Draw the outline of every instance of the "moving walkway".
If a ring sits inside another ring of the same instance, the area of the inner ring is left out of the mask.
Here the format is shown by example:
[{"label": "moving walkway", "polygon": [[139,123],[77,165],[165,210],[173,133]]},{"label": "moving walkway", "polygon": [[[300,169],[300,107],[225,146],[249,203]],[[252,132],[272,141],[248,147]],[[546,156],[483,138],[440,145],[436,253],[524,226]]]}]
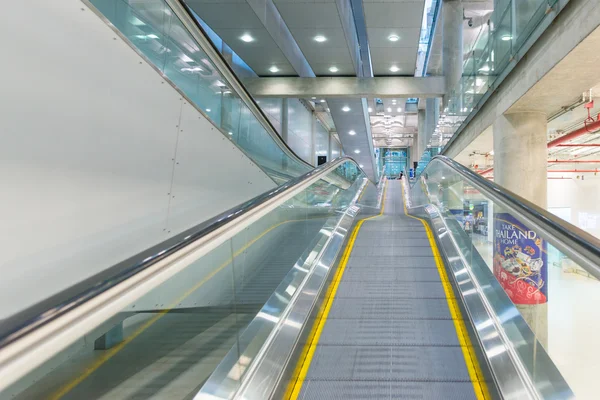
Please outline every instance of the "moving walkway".
[{"label": "moving walkway", "polygon": [[494,274],[499,254],[488,260],[483,247],[464,231],[451,208],[453,196],[476,195],[530,229],[553,250],[598,279],[600,247],[597,239],[478,176],[447,158],[436,156],[411,188],[405,181],[370,182],[350,158],[337,159],[206,222],[109,270],[112,275],[103,274],[0,323],[0,398],[39,398],[62,399],[97,398],[123,399],[144,398],[220,399],[313,398],[463,398],[571,398],[582,389],[569,368],[576,360],[554,352],[547,341],[549,330],[536,325],[546,311],[541,301],[526,310],[515,306]]}]

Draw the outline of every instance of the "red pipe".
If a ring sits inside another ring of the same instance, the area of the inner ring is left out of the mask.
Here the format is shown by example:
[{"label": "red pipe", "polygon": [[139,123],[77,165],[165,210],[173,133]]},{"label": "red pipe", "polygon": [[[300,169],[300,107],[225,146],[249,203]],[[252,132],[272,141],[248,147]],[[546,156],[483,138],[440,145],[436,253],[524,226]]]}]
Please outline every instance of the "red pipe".
[{"label": "red pipe", "polygon": [[574,163],[591,164],[600,163],[600,160],[548,160],[548,163],[567,163],[569,164]]},{"label": "red pipe", "polygon": [[587,143],[583,143],[585,144],[559,144],[555,146],[558,147],[600,147],[600,143],[592,143],[594,144]]},{"label": "red pipe", "polygon": [[557,146],[574,139],[578,137],[595,131],[600,130],[600,120],[590,123],[590,124],[558,138],[548,143],[547,147],[550,149]]},{"label": "red pipe", "polygon": [[490,172],[492,172],[494,168],[492,168],[494,167],[490,168],[480,171],[478,171],[479,174],[484,175]]},{"label": "red pipe", "polygon": [[593,170],[589,169],[582,170],[574,169],[563,169],[559,170],[547,170],[547,172],[552,173],[590,173],[595,172],[593,173],[600,172],[598,169]]}]

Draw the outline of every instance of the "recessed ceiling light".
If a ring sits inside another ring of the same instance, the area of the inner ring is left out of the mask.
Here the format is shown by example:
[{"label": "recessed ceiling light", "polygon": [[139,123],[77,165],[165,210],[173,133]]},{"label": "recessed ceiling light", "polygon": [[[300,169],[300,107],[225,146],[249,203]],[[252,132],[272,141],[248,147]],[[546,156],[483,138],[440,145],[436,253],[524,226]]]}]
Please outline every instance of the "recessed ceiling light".
[{"label": "recessed ceiling light", "polygon": [[349,112],[351,110],[348,106],[344,106],[342,109],[342,111],[347,112]]},{"label": "recessed ceiling light", "polygon": [[325,103],[325,99],[321,99],[320,101],[321,103]]},{"label": "recessed ceiling light", "polygon": [[353,136],[354,135],[357,133],[353,130],[350,130],[348,133],[348,134]]},{"label": "recessed ceiling light", "polygon": [[150,34],[146,36],[149,38],[156,39],[160,38],[156,35],[154,34]]},{"label": "recessed ceiling light", "polygon": [[369,107],[368,110],[369,114],[370,113],[373,111],[371,107]]},{"label": "recessed ceiling light", "polygon": [[397,72],[401,69],[399,67],[395,66],[391,66],[389,70],[392,72]]},{"label": "recessed ceiling light", "polygon": [[361,168],[364,168],[364,165],[363,164],[359,164],[360,169]]},{"label": "recessed ceiling light", "polygon": [[247,43],[254,41],[254,38],[250,35],[247,33],[240,37],[241,40]]},{"label": "recessed ceiling light", "polygon": [[327,40],[327,38],[321,35],[318,35],[314,37],[314,40],[318,42],[323,42]]},{"label": "recessed ceiling light", "polygon": [[506,35],[502,35],[501,38],[502,41],[510,41],[512,38],[512,36],[508,34],[504,34]]},{"label": "recessed ceiling light", "polygon": [[270,72],[274,73],[279,72],[279,68],[276,66],[271,66],[269,69]]},{"label": "recessed ceiling light", "polygon": [[312,100],[316,100],[316,97],[311,97]]},{"label": "recessed ceiling light", "polygon": [[338,72],[338,68],[334,66],[333,66],[329,68],[329,71],[334,73],[337,72]]},{"label": "recessed ceiling light", "polygon": [[392,104],[396,104],[397,102],[397,100],[396,99],[392,99]]},{"label": "recessed ceiling light", "polygon": [[388,40],[394,42],[398,41],[401,38],[397,35],[393,34],[389,36],[388,35]]},{"label": "recessed ceiling light", "polygon": [[208,108],[207,107],[206,112],[211,112],[211,110],[212,109]]},{"label": "recessed ceiling light", "polygon": [[361,150],[357,149],[353,151],[355,152],[354,153],[358,154],[361,152],[359,151]]},{"label": "recessed ceiling light", "polygon": [[388,112],[392,112],[392,108],[390,107],[388,107],[387,110]]},{"label": "recessed ceiling light", "polygon": [[401,112],[402,110],[401,106],[400,108],[399,106],[397,109],[397,112]]},{"label": "recessed ceiling light", "polygon": [[229,135],[233,135],[233,132],[228,132]]}]

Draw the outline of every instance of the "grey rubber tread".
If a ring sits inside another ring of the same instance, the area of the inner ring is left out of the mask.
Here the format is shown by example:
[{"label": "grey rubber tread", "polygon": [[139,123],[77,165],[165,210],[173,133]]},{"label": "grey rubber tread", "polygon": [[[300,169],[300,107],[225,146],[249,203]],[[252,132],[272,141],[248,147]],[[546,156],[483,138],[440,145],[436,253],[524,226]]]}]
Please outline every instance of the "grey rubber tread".
[{"label": "grey rubber tread", "polygon": [[355,241],[354,248],[364,247],[377,245],[378,248],[385,247],[430,247],[430,244],[427,238],[416,238],[396,239],[392,239],[385,237],[381,238],[362,239]]},{"label": "grey rubber tread", "polygon": [[309,380],[342,380],[363,381],[367,380],[378,381],[392,380],[399,381],[445,382],[449,381],[460,382],[471,382],[468,372],[464,367],[464,359],[461,347],[408,347],[386,346],[322,346],[318,355],[314,358],[309,372],[305,378]]},{"label": "grey rubber tread", "polygon": [[358,281],[362,282],[369,281],[382,281],[391,282],[404,281],[413,282],[417,281],[428,282],[437,282],[441,280],[437,268],[404,268],[382,267],[370,268],[351,266],[345,269],[343,277],[345,282]]},{"label": "grey rubber tread", "polygon": [[298,398],[302,400],[322,399],[341,400],[412,400],[416,399],[465,400],[475,400],[476,398],[471,382],[400,382],[348,381],[306,381]]},{"label": "grey rubber tread", "polygon": [[344,298],[337,295],[329,312],[328,319],[390,319],[451,319],[451,315],[448,307],[447,300],[443,298],[437,299],[406,299],[390,302],[388,298]]},{"label": "grey rubber tread", "polygon": [[379,239],[383,238],[395,240],[401,240],[413,238],[418,239],[423,239],[427,240],[427,235],[425,230],[403,231],[386,232],[385,234],[375,231],[364,231],[361,229],[356,238],[361,240],[366,239],[379,238]]},{"label": "grey rubber tread", "polygon": [[337,293],[337,297],[372,298],[386,298],[389,300],[398,299],[396,300],[411,298],[419,299],[434,298],[440,298],[445,299],[446,297],[443,287],[440,281],[436,282],[389,282],[367,281],[363,282],[349,281],[338,287]]},{"label": "grey rubber tread", "polygon": [[417,346],[460,346],[455,333],[454,321],[450,320],[377,320],[367,319],[363,320],[345,319],[331,319],[325,324],[319,340],[319,345],[342,345]]},{"label": "grey rubber tread", "polygon": [[445,292],[425,228],[421,222],[404,215],[399,182],[390,180],[384,215],[364,222],[356,238],[319,338],[299,398],[308,399],[475,399],[475,395],[457,335]]},{"label": "grey rubber tread", "polygon": [[395,256],[358,256],[354,254],[351,254],[347,266],[360,267],[377,268],[381,267],[386,268],[437,268],[434,256],[424,257],[404,257],[400,258]]},{"label": "grey rubber tread", "polygon": [[386,247],[376,246],[361,246],[359,247],[355,247],[352,252],[354,256],[393,256],[397,257],[412,256],[433,256],[432,250],[429,246],[425,247],[400,247],[390,246]]}]

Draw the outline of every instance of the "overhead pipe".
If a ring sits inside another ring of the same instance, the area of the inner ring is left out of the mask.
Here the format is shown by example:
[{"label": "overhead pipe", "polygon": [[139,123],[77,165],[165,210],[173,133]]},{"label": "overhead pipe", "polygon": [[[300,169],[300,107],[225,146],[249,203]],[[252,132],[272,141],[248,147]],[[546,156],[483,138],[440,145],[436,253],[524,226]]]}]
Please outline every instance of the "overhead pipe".
[{"label": "overhead pipe", "polygon": [[573,163],[590,164],[600,163],[600,160],[548,160],[548,163],[565,163],[569,164]]},{"label": "overhead pipe", "polygon": [[600,147],[600,143],[585,143],[581,144],[559,144],[555,146],[557,147]]},{"label": "overhead pipe", "polygon": [[547,170],[548,173],[595,173],[600,172],[598,169],[562,169],[558,170]]},{"label": "overhead pipe", "polygon": [[569,141],[577,138],[585,134],[592,133],[600,130],[600,120],[593,122],[588,124],[581,128],[571,132],[554,140],[549,142],[547,146],[549,150],[550,149]]}]

